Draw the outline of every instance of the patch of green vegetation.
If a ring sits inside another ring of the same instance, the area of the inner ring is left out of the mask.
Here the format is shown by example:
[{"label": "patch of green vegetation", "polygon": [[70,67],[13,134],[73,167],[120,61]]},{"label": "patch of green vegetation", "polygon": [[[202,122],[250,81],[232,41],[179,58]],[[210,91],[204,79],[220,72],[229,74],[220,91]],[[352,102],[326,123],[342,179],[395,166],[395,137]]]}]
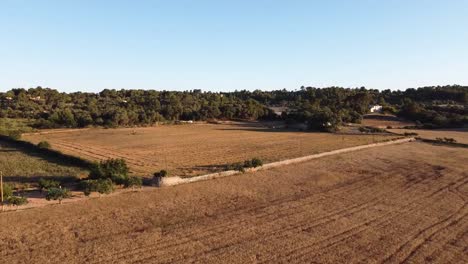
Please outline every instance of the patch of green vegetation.
[{"label": "patch of green vegetation", "polygon": [[0,141],[0,169],[3,173],[4,177],[4,181],[19,182],[29,181],[37,177],[46,177],[75,178],[82,174],[87,173],[85,169],[67,164],[58,159],[46,156],[42,153],[27,149],[29,150],[16,147],[6,142]]},{"label": "patch of green vegetation", "polygon": [[35,130],[36,129],[32,128],[33,120],[17,118],[0,118],[0,134],[9,136],[14,133],[20,133],[18,134],[25,133],[34,132]]}]

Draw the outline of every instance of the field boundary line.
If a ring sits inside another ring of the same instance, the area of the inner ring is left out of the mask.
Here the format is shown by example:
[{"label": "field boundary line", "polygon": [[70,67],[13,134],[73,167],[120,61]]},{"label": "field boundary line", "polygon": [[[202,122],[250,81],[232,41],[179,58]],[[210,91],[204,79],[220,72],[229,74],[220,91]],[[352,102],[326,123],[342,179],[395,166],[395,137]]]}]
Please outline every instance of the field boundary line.
[{"label": "field boundary line", "polygon": [[[246,169],[246,172],[253,172],[262,170],[266,170],[292,164],[300,163],[311,160],[333,155],[351,152],[369,148],[405,143],[409,142],[416,141],[417,138],[411,137],[382,142],[369,144],[346,148],[338,149],[336,150],[309,155],[297,158],[290,159],[269,163],[266,164],[260,167]],[[179,176],[167,177],[162,179],[161,186],[172,186],[189,183],[213,179],[225,177],[244,173],[236,170],[229,170],[220,172],[187,178],[183,178]]]}]

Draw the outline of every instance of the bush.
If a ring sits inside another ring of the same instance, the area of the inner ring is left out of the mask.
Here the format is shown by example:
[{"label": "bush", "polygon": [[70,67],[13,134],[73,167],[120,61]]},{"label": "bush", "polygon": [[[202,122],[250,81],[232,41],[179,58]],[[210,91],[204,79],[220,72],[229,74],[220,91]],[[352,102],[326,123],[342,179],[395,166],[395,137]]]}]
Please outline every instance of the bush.
[{"label": "bush", "polygon": [[152,175],[155,177],[166,177],[168,174],[169,173],[165,170],[161,170],[158,172],[156,172]]},{"label": "bush", "polygon": [[253,158],[251,161],[251,163],[252,167],[256,168],[257,167],[263,166],[263,161],[261,159],[257,158]]},{"label": "bush", "polygon": [[10,184],[7,183],[3,184],[3,195],[4,199],[9,199],[7,198],[13,195],[13,186]]},{"label": "bush", "polygon": [[126,182],[125,185],[125,187],[141,187],[142,185],[142,179],[139,177],[138,177],[132,176],[134,177],[129,177]]},{"label": "bush", "polygon": [[38,143],[37,146],[42,149],[47,149],[51,148],[51,144],[47,141],[42,141]]},{"label": "bush", "polygon": [[245,168],[244,166],[245,164],[239,162],[237,163],[228,164],[226,168],[228,170],[236,170],[241,172],[245,172]]},{"label": "bush", "polygon": [[128,178],[129,169],[124,159],[108,159],[110,160],[102,161],[99,163],[92,166],[89,176],[90,179],[110,179],[116,184],[125,184]]},{"label": "bush", "polygon": [[39,188],[41,192],[50,188],[57,188],[61,185],[60,184],[58,181],[41,178],[38,182]]},{"label": "bush", "polygon": [[69,190],[65,188],[60,188],[52,187],[47,190],[46,199],[46,200],[50,201],[51,200],[59,200],[60,205],[63,199],[71,197],[71,194]]},{"label": "bush", "polygon": [[22,135],[21,131],[17,130],[13,130],[15,131],[9,131],[8,133],[8,137],[9,137],[15,140],[20,140]]},{"label": "bush", "polygon": [[404,136],[418,136],[418,133],[410,132],[406,132],[405,131]]},{"label": "bush", "polygon": [[98,179],[96,180],[85,180],[81,182],[81,186],[85,195],[88,196],[93,192],[97,192],[100,194],[108,194],[114,191],[114,185],[111,179]]},{"label": "bush", "polygon": [[443,138],[436,138],[437,141],[441,142],[452,143],[456,143],[457,141],[453,138],[449,138],[445,137]]},{"label": "bush", "polygon": [[11,196],[7,198],[7,200],[8,204],[18,206],[20,206],[28,203],[28,201],[26,197],[20,196]]}]

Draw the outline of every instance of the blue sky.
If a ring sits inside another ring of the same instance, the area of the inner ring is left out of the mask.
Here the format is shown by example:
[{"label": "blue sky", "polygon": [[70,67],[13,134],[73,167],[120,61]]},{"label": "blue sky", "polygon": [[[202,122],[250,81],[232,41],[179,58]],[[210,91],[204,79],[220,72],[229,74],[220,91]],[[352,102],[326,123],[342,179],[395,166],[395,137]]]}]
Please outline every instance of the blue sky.
[{"label": "blue sky", "polygon": [[235,0],[229,1],[179,0],[151,1],[31,0],[0,0],[0,91],[16,87],[50,87],[65,91],[98,91],[107,88],[186,90],[195,89],[226,91],[237,89],[298,89],[301,85],[318,87],[333,86],[355,87],[362,86],[380,89],[400,89],[427,85],[468,84],[468,1],[419,1],[415,0],[397,1],[356,1]]}]

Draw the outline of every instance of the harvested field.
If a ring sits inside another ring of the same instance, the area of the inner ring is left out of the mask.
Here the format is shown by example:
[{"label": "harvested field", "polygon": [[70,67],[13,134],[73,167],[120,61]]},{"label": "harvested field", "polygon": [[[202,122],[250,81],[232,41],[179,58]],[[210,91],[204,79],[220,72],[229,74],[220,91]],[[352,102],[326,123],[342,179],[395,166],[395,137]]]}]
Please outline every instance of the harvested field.
[{"label": "harvested field", "polygon": [[386,128],[389,126],[395,128],[399,128],[407,126],[412,126],[415,124],[412,122],[404,120],[392,115],[374,114],[367,114],[369,115],[365,115],[362,121],[362,124],[366,126],[371,126],[381,128]]},{"label": "harvested field", "polygon": [[167,188],[149,192],[135,192],[112,197],[88,200],[79,203],[0,214],[0,225],[7,228],[0,229],[0,259],[7,263],[30,262],[51,263],[239,263],[363,263],[468,263],[468,257],[468,177],[466,160],[468,149],[456,148],[414,142],[353,152],[270,170]]},{"label": "harvested field", "polygon": [[432,130],[414,129],[390,129],[388,130],[394,133],[403,134],[406,132],[411,133],[409,132],[416,133],[420,136],[420,137],[429,139],[444,138],[452,138],[456,140],[457,142],[461,143],[468,144],[468,129],[436,129]]},{"label": "harvested field", "polygon": [[69,130],[58,133],[37,133],[24,135],[24,139],[35,143],[45,140],[51,143],[53,148],[69,154],[96,161],[111,158],[125,158],[133,173],[144,176],[150,176],[156,171],[166,168],[172,175],[187,176],[193,176],[223,170],[227,163],[241,162],[258,156],[265,162],[269,162],[298,157],[348,147],[367,144],[396,137],[392,135],[339,135],[327,133],[310,133],[267,128],[258,123],[234,123],[232,124],[216,124],[172,125],[142,128]]}]

